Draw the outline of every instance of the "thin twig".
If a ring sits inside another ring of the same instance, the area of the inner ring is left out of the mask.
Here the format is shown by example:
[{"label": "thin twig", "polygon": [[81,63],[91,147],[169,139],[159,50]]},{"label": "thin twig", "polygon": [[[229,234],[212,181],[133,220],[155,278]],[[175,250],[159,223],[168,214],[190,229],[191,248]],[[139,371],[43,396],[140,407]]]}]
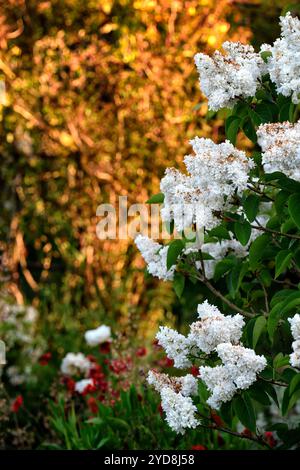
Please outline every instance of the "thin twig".
[{"label": "thin twig", "polygon": [[263,446],[267,446],[270,450],[271,448],[268,443],[261,438],[257,436],[256,437],[249,435],[239,433],[226,428],[220,427],[215,426],[217,425],[206,425],[201,423],[200,426],[206,429],[215,430],[217,431],[226,433],[242,439],[247,439],[257,443]]},{"label": "thin twig", "polygon": [[233,310],[243,315],[244,316],[251,318],[255,316],[256,315],[242,309],[230,301],[219,291],[210,283],[208,279],[203,276],[199,276],[198,278],[209,289],[214,295],[218,297]]}]

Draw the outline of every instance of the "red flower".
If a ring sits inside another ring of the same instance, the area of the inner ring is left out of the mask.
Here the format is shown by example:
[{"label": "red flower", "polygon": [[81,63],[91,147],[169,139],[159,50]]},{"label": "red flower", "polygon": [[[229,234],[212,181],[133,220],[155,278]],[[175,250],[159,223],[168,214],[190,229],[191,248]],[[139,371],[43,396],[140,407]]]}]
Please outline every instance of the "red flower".
[{"label": "red flower", "polygon": [[87,401],[88,406],[90,410],[93,414],[96,414],[98,411],[98,405],[96,399],[93,397],[89,397]]},{"label": "red flower", "polygon": [[196,445],[193,445],[191,448],[191,450],[195,450],[200,451],[206,450],[208,449],[204,446],[200,444]]},{"label": "red flower", "polygon": [[274,438],[273,433],[269,431],[266,431],[264,435],[266,440],[270,447],[272,447],[272,448],[276,446],[277,442]]},{"label": "red flower", "polygon": [[83,396],[85,396],[96,391],[96,388],[94,384],[91,384],[87,385],[82,393]]},{"label": "red flower", "polygon": [[136,354],[137,357],[142,357],[146,355],[147,353],[147,349],[145,347],[141,347],[137,349]]},{"label": "red flower", "polygon": [[67,388],[67,390],[73,393],[75,389],[75,381],[69,377],[63,377],[62,382]]},{"label": "red flower", "polygon": [[166,356],[165,362],[165,366],[168,367],[173,367],[174,363],[174,360],[167,357]]},{"label": "red flower", "polygon": [[191,373],[194,377],[198,377],[199,373],[199,368],[197,366],[193,365],[190,370]]},{"label": "red flower", "polygon": [[105,354],[109,354],[110,352],[111,347],[111,343],[107,341],[107,342],[100,344],[99,349],[101,353]]},{"label": "red flower", "polygon": [[87,355],[87,360],[88,358],[90,362],[95,363],[97,362],[97,360],[95,356],[91,355]]},{"label": "red flower", "polygon": [[44,366],[48,365],[49,361],[51,360],[52,356],[51,352],[47,352],[40,356],[39,360],[39,364],[42,366]]},{"label": "red flower", "polygon": [[223,422],[221,418],[216,412],[212,411],[211,412],[211,417],[212,419],[218,427],[221,427],[223,424]]},{"label": "red flower", "polygon": [[116,359],[112,361],[111,362],[109,366],[110,370],[117,375],[123,372],[127,371],[128,367],[126,362],[122,359]]},{"label": "red flower", "polygon": [[23,404],[23,397],[20,395],[18,395],[15,399],[11,406],[11,411],[14,413],[18,413],[18,412],[20,408]]}]

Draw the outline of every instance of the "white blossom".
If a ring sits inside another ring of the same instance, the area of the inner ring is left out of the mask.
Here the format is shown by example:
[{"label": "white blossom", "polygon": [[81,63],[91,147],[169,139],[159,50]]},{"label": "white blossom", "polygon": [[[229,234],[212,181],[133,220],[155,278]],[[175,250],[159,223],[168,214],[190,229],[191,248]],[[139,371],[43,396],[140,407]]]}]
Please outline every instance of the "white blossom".
[{"label": "white blossom", "polygon": [[169,426],[177,433],[183,434],[187,428],[195,428],[199,423],[195,416],[197,409],[190,397],[183,396],[181,393],[175,393],[172,389],[168,387],[164,387],[161,391],[161,405],[163,410],[166,414],[166,420]]},{"label": "white blossom", "polygon": [[190,350],[190,344],[188,338],[174,330],[168,327],[161,326],[156,336],[159,345],[163,347],[168,357],[169,358],[174,360],[174,366],[180,369],[186,368],[191,366],[192,364],[188,357]]},{"label": "white blossom", "polygon": [[237,390],[243,390],[248,388],[256,381],[257,373],[261,372],[267,365],[265,357],[256,355],[254,350],[246,348],[240,345],[233,345],[230,343],[221,343],[216,348],[218,355],[222,361],[222,365],[214,367],[203,366],[199,368],[199,375],[205,383],[212,394],[207,403],[212,407],[218,409],[222,403],[231,400]]},{"label": "white blossom", "polygon": [[300,100],[300,22],[298,18],[294,16],[293,18],[289,11],[285,17],[280,17],[281,33],[281,37],[277,39],[272,46],[266,44],[262,45],[261,50],[270,52],[271,54],[267,59],[267,68],[271,79],[275,84],[278,92],[285,96],[292,96],[293,103],[297,104]]},{"label": "white blossom", "polygon": [[230,201],[235,192],[241,193],[247,186],[250,169],[254,166],[254,162],[246,156],[245,152],[238,150],[228,141],[217,145],[209,139],[196,137],[191,142],[195,155],[189,155],[184,158],[185,165],[189,175],[184,174],[173,168],[167,169],[160,186],[161,190],[164,195],[164,205],[161,211],[163,221],[169,221],[173,220],[177,231],[181,231],[195,223],[198,229],[205,226],[208,230],[219,224],[218,212],[230,208]]},{"label": "white blossom", "polygon": [[295,314],[293,318],[288,318],[288,320],[291,326],[291,329],[292,335],[295,341],[292,344],[293,353],[290,356],[290,364],[294,367],[300,367],[300,316],[299,314]]},{"label": "white blossom", "polygon": [[294,317],[288,319],[289,322],[291,326],[291,330],[293,338],[296,340],[300,340],[300,316],[299,314],[295,314]]},{"label": "white blossom", "polygon": [[219,356],[228,372],[228,376],[233,380],[238,389],[246,389],[250,387],[250,385],[256,381],[256,374],[262,371],[266,367],[267,363],[265,357],[263,356],[256,355],[254,350],[238,345],[233,345],[229,343],[218,344],[216,349]]},{"label": "white blossom", "polygon": [[300,368],[300,340],[297,340],[292,343],[293,352],[294,353],[290,354],[290,364],[294,367]]},{"label": "white blossom", "polygon": [[246,98],[254,96],[258,87],[260,86],[259,80],[266,70],[266,67],[260,55],[255,52],[253,47],[249,45],[243,45],[239,42],[225,42],[222,47],[226,53],[225,55],[216,50],[212,57],[202,53],[196,54],[195,61],[200,77],[200,86],[202,91],[208,99],[209,109],[216,111],[224,107],[232,108],[239,98]]},{"label": "white blossom", "polygon": [[197,394],[197,381],[193,375],[189,374],[185,376],[181,377],[170,377],[169,375],[151,370],[149,371],[147,379],[148,383],[154,387],[156,391],[160,393],[163,388],[168,387],[177,393],[180,393],[184,396],[191,396]]},{"label": "white blossom", "polygon": [[198,305],[198,312],[200,321],[194,322],[191,326],[191,331],[188,337],[191,344],[193,344],[202,351],[209,354],[221,343],[227,342],[238,343],[242,335],[242,329],[244,325],[243,317],[239,314],[232,316],[225,316],[214,306],[205,301],[204,303]]},{"label": "white blossom", "polygon": [[228,377],[228,373],[227,369],[223,366],[210,367],[208,366],[203,366],[199,368],[200,377],[206,385],[208,389],[212,394],[208,399],[207,402],[208,405],[215,409],[219,409],[222,403],[226,402],[231,400],[236,392],[236,387],[233,381]]},{"label": "white blossom", "polygon": [[156,242],[146,236],[139,235],[135,238],[135,242],[137,247],[141,253],[147,265],[147,269],[149,273],[158,278],[164,280],[172,280],[174,276],[174,265],[171,269],[167,270],[167,258],[168,246],[163,246]]},{"label": "white blossom", "polygon": [[95,346],[106,342],[111,341],[111,330],[110,326],[102,325],[97,328],[91,330],[87,330],[84,335],[86,341],[88,345],[93,346]]},{"label": "white blossom", "polygon": [[91,362],[81,353],[67,353],[67,354],[63,359],[61,365],[61,371],[63,374],[70,375],[75,375],[79,373],[87,374],[92,366]]},{"label": "white blossom", "polygon": [[294,124],[287,121],[286,122],[265,124],[260,125],[257,131],[258,142],[262,149],[262,163],[266,173],[270,173],[278,171],[295,180],[300,181],[300,121]]},{"label": "white blossom", "polygon": [[81,380],[76,382],[75,385],[75,391],[79,393],[80,394],[84,393],[87,388],[94,385],[94,383],[93,379],[83,379]]}]

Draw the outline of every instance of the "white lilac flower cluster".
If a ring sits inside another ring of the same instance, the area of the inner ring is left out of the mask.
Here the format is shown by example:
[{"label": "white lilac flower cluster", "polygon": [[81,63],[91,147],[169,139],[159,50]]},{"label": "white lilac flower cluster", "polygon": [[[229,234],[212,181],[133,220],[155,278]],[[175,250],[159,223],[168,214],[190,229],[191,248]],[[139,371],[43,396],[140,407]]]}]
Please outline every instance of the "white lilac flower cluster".
[{"label": "white lilac flower cluster", "polygon": [[102,325],[98,327],[98,328],[86,331],[84,336],[86,341],[88,345],[93,346],[94,346],[105,343],[106,342],[110,342],[111,340],[111,330],[110,326]]},{"label": "white lilac flower cluster", "polygon": [[232,316],[226,316],[221,313],[217,307],[209,304],[207,300],[199,305],[197,309],[199,320],[191,324],[189,336],[185,336],[170,328],[162,326],[156,336],[159,345],[163,347],[168,357],[173,360],[176,368],[182,369],[192,366],[189,356],[194,352],[201,351],[208,354],[214,351],[218,344],[228,341],[237,344],[241,337],[244,324],[243,317],[239,314]]},{"label": "white lilac flower cluster", "polygon": [[250,170],[254,165],[253,159],[247,158],[245,152],[238,150],[228,141],[217,145],[210,139],[196,137],[190,142],[194,151],[194,155],[185,156],[184,162],[189,175],[184,174],[173,168],[167,169],[160,185],[161,191],[164,195],[164,203],[161,213],[163,221],[168,222],[174,220],[175,229],[180,232],[195,223],[198,229],[204,227],[209,230],[219,224],[219,220],[217,216],[219,212],[230,207],[230,199],[236,192],[240,193],[246,189]]},{"label": "white lilac flower cluster", "polygon": [[[165,350],[168,357],[174,360],[174,366],[181,369],[191,366],[190,355],[196,356],[200,353],[210,354],[216,352],[223,364],[213,367],[203,366],[199,368],[199,377],[203,380],[211,394],[207,402],[211,407],[216,409],[220,407],[222,403],[231,400],[237,391],[249,388],[256,380],[257,374],[263,370],[267,364],[264,356],[255,355],[254,350],[243,347],[240,343],[244,322],[243,317],[239,314],[228,316],[223,315],[216,306],[212,305],[206,301],[198,305],[198,312],[199,320],[191,324],[189,335],[185,336],[172,329],[162,326],[156,336],[158,342]],[[189,397],[196,393],[196,379],[190,375],[183,377],[171,378],[165,374],[161,374],[151,371],[148,377],[148,381],[164,398],[164,404],[163,408],[167,414],[167,421],[175,431],[184,429],[180,407],[184,402],[183,397]],[[189,416],[192,416],[192,402],[190,398],[189,403]],[[194,427],[188,425],[184,427]]]},{"label": "white lilac flower cluster", "polygon": [[[275,84],[278,92],[285,96],[290,96],[295,104],[300,103],[300,22],[298,18],[294,17],[288,12],[285,17],[280,17],[281,37],[276,40],[273,45],[263,44],[259,53],[255,53],[252,46],[239,43],[225,42],[223,48],[226,54],[216,51],[212,57],[202,53],[195,54],[195,61],[200,77],[200,85],[203,92],[208,99],[209,108],[214,111],[227,107],[231,108],[235,105],[238,99],[252,97],[261,86],[262,76],[269,73],[271,79]],[[261,56],[263,52],[271,53],[264,62]]]},{"label": "white lilac flower cluster", "polygon": [[259,54],[255,52],[253,47],[249,45],[242,45],[241,43],[225,42],[222,47],[226,53],[225,55],[216,50],[212,57],[202,53],[196,54],[195,61],[200,77],[200,85],[203,92],[208,99],[209,108],[214,111],[218,110],[225,107],[233,107],[238,98],[246,98],[254,96],[258,87],[260,86],[259,80],[266,71],[265,63]]},{"label": "white lilac flower cluster", "polygon": [[290,356],[290,364],[294,367],[300,368],[300,315],[296,314],[293,318],[289,318],[288,320],[291,326],[291,329],[292,335],[295,341],[292,344],[293,352]]},{"label": "white lilac flower cluster", "polygon": [[183,377],[170,377],[166,374],[161,374],[154,371],[149,371],[147,382],[154,387],[156,391],[160,393],[161,397],[161,405],[163,410],[166,414],[166,420],[169,425],[175,432],[183,434],[187,428],[195,428],[199,423],[195,415],[197,411],[196,407],[193,403],[191,397],[197,393],[197,381],[190,373]]},{"label": "white lilac flower cluster", "polygon": [[168,246],[164,246],[154,241],[146,236],[139,235],[135,238],[135,242],[137,247],[141,253],[144,259],[147,264],[147,269],[149,273],[158,278],[162,280],[172,280],[174,276],[174,271],[175,267],[173,267],[169,270],[167,270],[167,258]]},{"label": "white lilac flower cluster", "polygon": [[162,326],[156,336],[159,345],[163,347],[168,357],[174,361],[174,365],[176,368],[183,369],[191,366],[192,364],[188,356],[190,352],[190,344],[189,339],[185,336],[170,328]]},{"label": "white lilac flower cluster", "polygon": [[267,69],[271,79],[275,84],[278,92],[285,96],[291,96],[294,104],[300,103],[300,22],[298,18],[294,17],[293,18],[289,11],[286,16],[280,18],[281,32],[281,37],[276,40],[272,46],[266,44],[262,45],[261,50],[270,52],[271,54],[267,60]]},{"label": "white lilac flower cluster", "polygon": [[256,380],[256,375],[264,369],[267,363],[265,357],[256,355],[252,349],[246,348],[240,345],[235,345],[228,342],[224,343],[220,343],[216,348],[217,353],[223,364],[215,367],[203,366],[199,368],[199,373],[201,378],[205,383],[208,389],[212,394],[206,402],[213,408],[218,409],[222,403],[231,400],[237,391],[249,388]]},{"label": "white lilac flower cluster", "polygon": [[262,162],[265,172],[269,173],[278,171],[295,180],[300,181],[300,120],[297,123],[293,124],[289,122],[273,123],[260,125],[257,131],[258,142],[262,149]]},{"label": "white lilac flower cluster", "polygon": [[216,306],[211,305],[206,301],[203,303],[198,305],[197,313],[198,312],[199,321],[192,323],[188,337],[188,341],[191,347],[195,347],[199,350],[209,354],[215,350],[220,343],[232,342],[234,344],[238,343],[242,335],[242,329],[244,325],[244,318],[239,314],[232,316],[224,316]]}]

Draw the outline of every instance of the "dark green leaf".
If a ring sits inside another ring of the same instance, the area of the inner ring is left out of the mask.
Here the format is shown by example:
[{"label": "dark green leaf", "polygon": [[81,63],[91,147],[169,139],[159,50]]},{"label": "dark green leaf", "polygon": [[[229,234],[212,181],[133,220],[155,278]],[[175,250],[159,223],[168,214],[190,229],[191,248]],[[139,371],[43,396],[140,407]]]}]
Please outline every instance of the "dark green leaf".
[{"label": "dark green leaf", "polygon": [[162,193],[158,193],[158,194],[151,196],[146,202],[149,204],[156,204],[163,203],[164,201],[164,194]]},{"label": "dark green leaf", "polygon": [[175,272],[173,283],[173,287],[178,298],[180,298],[182,295],[184,289],[185,283],[185,278],[181,273],[177,272]]},{"label": "dark green leaf", "polygon": [[184,248],[184,243],[180,240],[173,240],[169,245],[169,246],[167,254],[167,267],[168,271],[175,263],[176,265],[177,260],[181,253]]},{"label": "dark green leaf", "polygon": [[226,138],[229,139],[232,144],[235,145],[236,141],[236,139],[240,124],[241,120],[238,116],[233,115],[226,119],[225,126],[225,130]]},{"label": "dark green leaf", "polygon": [[241,395],[236,396],[233,401],[233,405],[238,418],[244,426],[250,430],[250,431],[255,432],[256,430],[256,420],[255,411],[251,402],[251,400],[246,392],[244,392],[243,396]]},{"label": "dark green leaf", "polygon": [[275,280],[282,273],[290,266],[293,255],[293,253],[289,250],[282,250],[276,255],[275,262]]},{"label": "dark green leaf", "polygon": [[260,337],[262,333],[266,326],[267,322],[266,318],[264,316],[260,316],[256,318],[255,324],[253,330],[253,348],[254,350]]},{"label": "dark green leaf", "polygon": [[253,222],[258,212],[260,199],[258,196],[254,195],[250,195],[244,200],[243,205],[247,217],[250,222]]},{"label": "dark green leaf", "polygon": [[300,227],[300,194],[294,194],[290,196],[288,202],[288,209],[292,219],[299,229]]},{"label": "dark green leaf", "polygon": [[238,221],[234,223],[234,230],[236,237],[240,243],[244,246],[248,243],[251,233],[251,227],[249,223],[245,219],[242,223]]},{"label": "dark green leaf", "polygon": [[269,245],[270,241],[270,236],[266,234],[263,234],[255,239],[252,243],[250,247],[249,254],[249,258],[250,266],[252,269],[256,269],[262,256],[264,252],[264,249]]}]

